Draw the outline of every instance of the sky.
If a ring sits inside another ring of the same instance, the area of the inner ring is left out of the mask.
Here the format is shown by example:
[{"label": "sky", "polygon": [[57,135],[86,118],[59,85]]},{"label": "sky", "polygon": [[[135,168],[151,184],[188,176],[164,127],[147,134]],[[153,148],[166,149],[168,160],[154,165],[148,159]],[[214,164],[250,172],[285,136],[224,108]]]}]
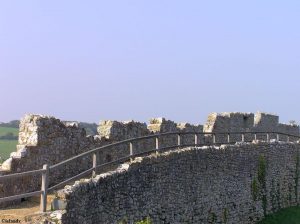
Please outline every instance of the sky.
[{"label": "sky", "polygon": [[300,83],[300,0],[286,0],[205,1],[157,0],[146,1],[113,0],[109,1],[93,0],[86,1],[68,0],[35,1],[31,0],[0,0],[0,121],[19,119],[27,113],[51,115],[64,120],[74,120],[92,122],[109,119],[116,120],[134,120],[146,122],[153,117],[162,117],[179,122],[203,123],[210,112],[226,112],[230,111],[253,112],[260,111],[278,114],[282,122],[293,120],[300,121],[299,91]]}]

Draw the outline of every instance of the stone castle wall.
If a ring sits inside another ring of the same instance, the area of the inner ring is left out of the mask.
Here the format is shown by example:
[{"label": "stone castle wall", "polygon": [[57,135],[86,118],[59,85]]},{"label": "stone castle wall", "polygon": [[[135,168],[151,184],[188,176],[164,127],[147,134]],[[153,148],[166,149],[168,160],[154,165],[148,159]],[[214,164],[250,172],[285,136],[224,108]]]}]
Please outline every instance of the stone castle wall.
[{"label": "stone castle wall", "polygon": [[[102,141],[102,145],[105,145],[120,141],[149,135],[150,131],[147,128],[147,124],[143,123],[131,121],[127,121],[123,122],[107,120],[108,121],[101,121],[98,127],[98,132],[101,137]],[[129,146],[128,142],[114,147],[105,149],[99,152],[99,156],[100,164],[121,158],[129,155],[130,151],[129,150]],[[138,153],[137,149],[144,152],[147,148],[154,147],[154,143],[152,144],[147,140],[141,142],[133,142],[134,153]]]},{"label": "stone castle wall", "polygon": [[[248,113],[213,113],[208,116],[208,120],[204,126],[204,132],[244,132],[251,131],[253,127],[254,121],[254,114]],[[221,143],[227,142],[227,134],[219,134],[217,135],[216,136],[216,142],[223,142]],[[236,134],[232,134],[230,137],[230,141],[234,142],[241,141],[241,135]],[[249,140],[253,139],[253,137],[246,134],[245,139],[246,141]]]},{"label": "stone castle wall", "polygon": [[[78,127],[78,124],[73,122],[63,122],[53,117],[38,115],[26,115],[20,123],[19,140],[17,147],[17,151],[12,153],[10,158],[3,163],[0,170],[0,175],[4,175],[32,170],[41,169],[44,164],[53,165],[91,149],[131,138],[141,137],[154,133],[153,129],[147,127],[145,123],[130,121],[131,122],[104,121],[100,122],[98,129],[99,135],[93,136],[86,136],[85,130]],[[37,176],[30,176],[0,183],[0,197],[2,197],[40,190],[41,178],[38,174]],[[49,185],[52,186],[87,169],[91,168],[92,164],[91,156],[86,157],[56,168],[50,172],[50,176]],[[99,151],[98,158],[98,164],[106,163],[129,155],[129,144],[126,143]],[[133,142],[134,153],[144,152],[155,148],[155,139],[149,139],[137,142]],[[177,131],[177,124],[171,121],[165,122],[166,121],[163,117],[160,122],[155,123],[156,128],[155,133],[159,133],[171,131]],[[174,136],[163,138],[162,144],[165,145],[171,144]],[[117,167],[113,165],[100,170],[99,168],[98,172],[104,172]],[[169,125],[171,123],[175,129],[171,129]],[[189,124],[189,128],[194,127]]]},{"label": "stone castle wall", "polygon": [[250,224],[255,223],[266,215],[282,208],[294,206],[300,203],[299,196],[300,191],[299,184],[299,162],[300,144],[290,143],[274,142],[272,143],[254,143],[216,147],[188,148],[145,157],[123,165],[115,171],[102,174],[92,179],[78,181],[72,186],[68,186],[57,194],[59,198],[67,203],[61,220],[62,224],[91,223],[134,223],[148,217],[155,223],[229,223],[239,223]]},{"label": "stone castle wall", "polygon": [[[277,115],[268,114],[259,112],[255,114],[251,113],[240,113],[235,112],[231,113],[213,113],[209,115],[206,123],[204,126],[204,132],[267,132],[281,132],[287,134],[295,135],[299,135],[299,126],[295,125],[281,124]],[[227,134],[220,134],[216,136],[216,142],[227,142]],[[240,141],[242,140],[241,135],[238,134],[230,136],[230,140],[234,142]],[[267,138],[265,134],[257,134],[257,138],[260,140],[266,140]],[[250,134],[245,134],[245,141],[253,139],[253,136]],[[280,140],[285,141],[287,140],[287,137],[283,135],[280,135]],[[275,133],[274,135],[270,135],[270,139],[274,139],[277,137]],[[297,139],[291,137],[290,140],[292,141]]]},{"label": "stone castle wall", "polygon": [[[1,174],[3,175],[41,169],[44,164],[53,165],[97,146],[100,141],[98,138],[91,137],[87,137],[84,129],[78,127],[76,123],[64,123],[53,117],[37,115],[26,115],[21,121],[19,135],[19,139],[17,147],[17,151],[12,153],[10,158],[3,163],[1,167]],[[11,181],[6,181],[0,184],[0,197],[35,191],[40,189],[41,179],[40,175],[32,175],[21,178],[14,179]],[[70,163],[66,166],[63,166],[51,171],[49,184],[53,185],[72,176],[73,176],[86,169],[91,167],[91,158],[84,158]]]},{"label": "stone castle wall", "polygon": [[[101,121],[98,128],[99,135],[91,136],[86,136],[85,130],[79,127],[77,123],[71,122],[63,122],[53,117],[38,115],[26,115],[22,120],[20,124],[19,141],[16,152],[12,153],[10,158],[0,166],[0,175],[4,175],[32,170],[41,169],[44,164],[53,165],[93,148],[103,146],[130,138],[134,138],[158,133],[173,132],[179,131],[183,132],[194,131],[202,132],[202,130],[215,132],[230,131],[269,130],[279,130],[283,132],[295,134],[299,134],[299,127],[290,125],[278,124],[278,117],[266,114],[257,114],[259,115],[236,113],[228,113],[218,114],[214,113],[209,116],[207,122],[204,127],[201,125],[193,125],[186,123],[178,123],[162,118],[155,118],[150,120],[149,124],[131,121],[127,122],[109,121]],[[2,197],[39,190],[41,180],[40,176],[29,176],[11,181],[0,182],[0,197]],[[50,186],[77,174],[91,167],[91,155],[51,171]],[[98,164],[106,163],[129,155],[129,143],[123,144],[99,151],[98,158]],[[137,142],[133,142],[133,153],[141,153],[155,148],[155,139],[148,139]],[[159,138],[159,147],[175,146],[178,142],[177,135],[165,136]],[[194,144],[195,138],[193,134],[181,135],[181,144]],[[211,136],[198,135],[198,144],[203,144],[211,142]],[[104,172],[116,168],[116,165],[100,169],[97,172]],[[240,141],[240,136],[231,136],[232,141]],[[217,141],[221,141],[222,137],[219,135]],[[226,136],[223,137],[224,141]]]}]

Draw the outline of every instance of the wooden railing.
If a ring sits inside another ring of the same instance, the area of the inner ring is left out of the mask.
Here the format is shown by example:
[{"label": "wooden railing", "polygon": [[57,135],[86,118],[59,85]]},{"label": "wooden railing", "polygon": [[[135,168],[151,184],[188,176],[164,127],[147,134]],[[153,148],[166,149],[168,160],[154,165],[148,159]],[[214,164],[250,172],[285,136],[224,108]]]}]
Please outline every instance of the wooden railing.
[{"label": "wooden railing", "polygon": [[[240,136],[241,142],[245,142],[245,134],[249,139],[249,135],[253,137],[246,142],[251,142],[254,140],[258,140],[263,139],[270,142],[270,135],[275,136],[277,141],[281,140],[279,136],[285,136],[288,143],[292,137],[295,140],[300,140],[300,136],[277,132],[169,132],[167,133],[163,133],[150,135],[121,141],[90,150],[58,163],[50,166],[46,163],[42,169],[29,171],[20,173],[16,173],[8,175],[0,176],[0,181],[8,180],[31,175],[41,175],[41,190],[27,193],[21,194],[0,198],[0,203],[38,195],[41,195],[40,204],[40,208],[41,212],[46,212],[47,202],[47,194],[52,191],[60,188],[73,181],[77,180],[90,174],[95,177],[97,169],[112,165],[132,160],[136,157],[150,154],[156,152],[156,153],[174,148],[179,148],[195,146],[214,145],[233,144],[239,141],[231,141],[231,136]],[[88,156],[92,156],[92,163],[90,168],[49,188],[49,179],[52,170],[60,167],[76,160],[77,159],[86,157]],[[125,144],[129,144],[129,155],[103,164],[97,165],[98,156],[98,152],[105,149],[118,146]],[[147,139],[155,139],[155,147],[150,150],[138,153],[134,153],[135,150],[133,146],[133,142],[138,142]],[[160,147],[159,142],[160,137],[171,136],[173,135],[177,136],[177,144],[170,146]],[[182,135],[194,135],[194,144],[182,144]],[[225,142],[217,142],[216,137],[227,136]],[[204,143],[199,143],[199,136],[203,136]],[[210,140],[207,142],[204,140]]]}]

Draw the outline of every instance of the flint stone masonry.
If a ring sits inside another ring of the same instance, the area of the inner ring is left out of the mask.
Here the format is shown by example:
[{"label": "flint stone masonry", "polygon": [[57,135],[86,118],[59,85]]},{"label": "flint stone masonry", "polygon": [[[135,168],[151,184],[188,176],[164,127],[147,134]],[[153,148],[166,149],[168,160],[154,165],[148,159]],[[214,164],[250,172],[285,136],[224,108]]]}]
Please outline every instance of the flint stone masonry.
[{"label": "flint stone masonry", "polygon": [[[160,133],[170,132],[174,132],[178,131],[177,126],[178,125],[174,122],[169,120],[167,120],[164,118],[153,118],[149,120],[148,128],[153,134]],[[173,136],[164,136],[159,138],[159,146],[162,147],[173,146],[177,144],[177,136],[175,135]]]},{"label": "flint stone masonry", "polygon": [[[20,125],[18,150],[16,154],[13,154],[10,172],[18,172],[30,170],[34,168],[41,168],[45,164],[54,164],[72,156],[81,153],[91,146],[97,143],[94,138],[87,137],[84,129],[78,127],[78,123],[70,122],[65,123],[53,117],[30,115],[26,115],[21,121]],[[63,170],[62,177],[69,173],[73,176],[76,163],[72,166]],[[23,152],[23,155],[18,155],[20,151]],[[84,161],[81,161],[83,167],[84,169]]]},{"label": "flint stone masonry", "polygon": [[[252,224],[263,218],[264,213],[268,214],[283,208],[297,205],[299,201],[299,158],[300,144],[278,142],[268,143],[261,142],[256,144],[248,143],[217,147],[188,148],[137,159],[131,163],[126,163],[116,170],[111,172],[102,174],[93,179],[77,181],[73,186],[67,186],[58,193],[58,199],[67,203],[61,219],[62,224],[91,223],[101,223],[105,224],[112,223],[134,223],[149,216],[154,223],[235,223]],[[255,190],[253,184],[258,177],[259,172],[265,172],[264,183],[258,182]],[[265,163],[266,169],[259,171],[261,162]],[[266,195],[266,200],[261,199]]]},{"label": "flint stone masonry", "polygon": [[[204,132],[244,132],[251,131],[253,127],[254,121],[254,114],[250,113],[230,113],[224,112],[224,113],[217,114],[219,113],[213,113],[209,115],[206,123],[204,126]],[[225,134],[220,134],[216,136],[216,141],[219,142],[227,142],[227,135]],[[229,137],[232,142],[241,141],[241,135],[234,134]],[[254,138],[246,134],[245,139],[246,141]]]},{"label": "flint stone masonry", "polygon": [[204,131],[207,132],[233,132],[246,131],[250,131],[253,126],[254,122],[254,114],[248,113],[230,113],[224,112],[224,113],[217,114],[219,113],[213,113],[208,116],[207,122],[204,126]]},{"label": "flint stone masonry", "polygon": [[[285,124],[279,123],[279,116],[271,114],[262,113],[258,113],[256,114],[255,115],[255,121],[253,130],[262,131],[260,130],[267,131],[272,131],[285,133],[293,135],[299,135],[299,126],[297,125],[289,124]],[[286,141],[288,137],[281,135],[280,134],[280,139]],[[271,138],[276,138],[276,136],[271,134]],[[290,140],[296,140],[295,138],[291,137]]]},{"label": "flint stone masonry", "polygon": [[153,118],[149,120],[149,123],[148,128],[151,132],[155,133],[159,133],[172,132],[177,130],[177,124],[175,122],[168,120],[167,120],[164,118]]},{"label": "flint stone masonry", "polygon": [[[192,125],[188,123],[178,123],[177,126],[178,131],[182,132],[180,133],[191,132],[203,132],[203,125]],[[195,135],[193,134],[184,134],[182,135],[181,136],[181,144],[185,145],[186,144],[191,144],[195,143]],[[204,136],[202,135],[197,135],[197,144],[204,144]]]},{"label": "flint stone masonry", "polygon": [[[44,164],[55,164],[87,150],[91,147],[96,147],[100,141],[91,137],[87,137],[84,129],[78,127],[76,123],[64,123],[53,117],[38,115],[26,115],[21,121],[19,135],[19,143],[17,146],[17,151],[12,153],[10,158],[1,165],[1,174],[4,175],[14,173],[23,172],[31,170],[41,169]],[[38,175],[33,175],[11,180],[11,181],[0,182],[0,197],[35,191],[40,189],[41,177]],[[75,175],[91,166],[91,158],[84,158],[70,164],[51,171],[51,176],[49,184],[53,185],[67,178]],[[8,205],[12,203],[4,203]],[[0,204],[2,206],[5,204]]]},{"label": "flint stone masonry", "polygon": [[147,127],[146,123],[143,123],[131,121],[124,122],[112,121],[109,120],[105,121],[101,121],[98,127],[98,133],[100,136],[113,141],[120,141],[126,139],[134,138],[143,136],[151,134],[150,133],[150,132],[147,128]]},{"label": "flint stone masonry", "polygon": [[[193,125],[186,123],[178,123],[162,118],[154,118],[150,120],[148,126],[144,123],[131,121],[127,122],[109,121],[101,121],[98,128],[99,135],[91,136],[86,136],[85,130],[76,122],[64,122],[53,117],[41,115],[26,115],[21,121],[20,126],[19,141],[16,152],[12,153],[10,158],[3,163],[0,167],[0,175],[4,175],[32,170],[41,169],[44,164],[56,164],[81,153],[94,148],[130,138],[140,137],[151,134],[180,131],[182,132],[195,131],[215,131],[219,132],[230,131],[246,131],[250,130],[261,131],[270,130],[299,135],[299,126],[282,124],[278,123],[278,116],[260,113],[256,114],[238,113],[226,113],[218,114],[214,113],[209,116],[205,126],[197,125]],[[0,182],[0,197],[4,197],[39,190],[41,180],[41,176],[28,176],[8,181]],[[50,186],[77,174],[91,167],[91,156],[85,158],[79,159],[65,166],[63,166],[51,171]],[[102,164],[129,155],[129,143],[120,145],[99,151],[97,163]],[[148,139],[137,142],[133,142],[133,153],[139,153],[154,149],[155,145],[155,139]],[[175,146],[178,142],[178,136],[169,136],[159,137],[159,147]],[[194,144],[195,139],[193,135],[181,135],[181,144]],[[199,144],[212,142],[210,136],[204,137],[201,133],[198,137]],[[105,172],[116,168],[116,165],[103,169],[99,169],[98,173]],[[232,141],[240,141],[242,136],[230,136]],[[218,136],[218,141],[225,140],[225,136]],[[286,137],[280,135],[280,139],[286,141]],[[258,136],[263,140],[266,136]],[[247,141],[249,136],[245,136]],[[291,137],[291,141],[296,140]],[[5,205],[0,203],[0,207]]]},{"label": "flint stone masonry", "polygon": [[[279,123],[279,116],[271,114],[261,113],[256,113],[255,116],[254,128],[252,129],[255,131],[269,131],[280,132],[293,135],[299,135],[299,126],[290,124],[285,124]],[[287,141],[287,137],[282,135],[279,136],[281,140]],[[294,141],[297,138],[290,137],[290,140]],[[275,134],[270,136],[272,138],[276,138]]]},{"label": "flint stone masonry", "polygon": [[[269,114],[258,112],[256,114],[250,113],[243,113],[233,112],[229,113],[226,112],[222,113],[211,113],[208,117],[206,124],[204,126],[204,132],[247,132],[251,131],[262,132],[281,132],[287,134],[295,135],[299,135],[299,126],[293,125],[283,124],[279,123],[279,117],[276,115]],[[215,139],[219,142],[227,142],[227,135],[218,135]],[[231,135],[230,138],[232,142],[241,141],[241,135]],[[266,135],[258,134],[257,137],[261,140],[267,140]],[[250,140],[254,138],[249,134],[245,136],[245,141]],[[286,141],[287,137],[280,134],[280,139]],[[274,135],[270,135],[270,138],[274,139],[278,136]],[[296,140],[294,137],[289,140]]]},{"label": "flint stone masonry", "polygon": [[267,130],[272,130],[273,127],[277,126],[277,125],[279,122],[279,116],[271,114],[261,113],[259,112],[255,114],[254,125],[255,127],[259,127],[264,129]]},{"label": "flint stone masonry", "polygon": [[[189,123],[176,123],[172,121],[168,120],[164,118],[153,118],[149,120],[148,128],[151,132],[152,133],[157,134],[155,133],[177,132],[185,133],[186,132],[203,132],[203,125],[193,125]],[[178,144],[178,136],[174,135],[172,136],[164,136],[159,138],[159,145],[160,147],[164,147],[173,146]],[[183,134],[182,136],[181,134],[181,139],[180,143],[183,144],[194,144],[195,142],[195,136],[192,134]],[[198,144],[203,144],[204,142],[204,136],[202,135],[198,135],[197,140]]]},{"label": "flint stone masonry", "polygon": [[[4,175],[32,170],[41,169],[44,164],[53,165],[79,154],[88,150],[130,138],[134,138],[152,134],[145,123],[131,121],[127,122],[109,121],[101,121],[98,128],[99,135],[93,136],[86,136],[85,130],[79,127],[78,122],[64,122],[51,116],[37,115],[30,114],[25,116],[21,121],[19,135],[19,142],[17,146],[17,151],[12,153],[10,158],[3,163],[0,167],[0,175]],[[41,176],[29,176],[9,181],[0,182],[0,197],[3,197],[40,190]],[[51,186],[90,168],[92,163],[91,156],[85,158],[79,159],[65,166],[59,167],[50,172],[51,177],[49,184]],[[99,151],[97,164],[105,163],[129,155],[129,147],[127,143]],[[134,153],[144,152],[155,148],[155,140],[153,139],[133,143],[134,149]],[[165,127],[164,124],[156,124],[159,129],[158,133],[170,130]],[[116,168],[112,166],[105,169],[100,169],[99,173]],[[0,203],[1,207],[11,204],[11,203]],[[165,137],[165,144],[172,141]],[[167,121],[173,124],[176,129],[175,122]],[[19,200],[12,203],[18,203]]]},{"label": "flint stone masonry", "polygon": [[[98,133],[101,137],[101,138],[106,140],[106,144],[108,144],[128,139],[161,133],[183,131],[181,132],[193,131],[197,131],[202,132],[204,126],[198,125],[192,125],[188,123],[181,123],[177,124],[173,121],[167,120],[164,118],[151,118],[148,126],[144,123],[136,122],[132,121],[126,122],[111,121],[109,120],[105,121],[101,121],[98,128]],[[102,150],[100,158],[102,162],[106,162],[102,159],[104,159],[108,156],[110,160],[114,160],[125,156],[129,154],[129,146],[127,142],[126,144],[122,144],[116,147],[112,150],[110,149]],[[132,141],[133,147],[133,153],[140,153],[151,150],[155,149],[155,138],[137,141]],[[177,135],[171,136],[164,136],[159,138],[159,147],[164,147],[177,145]],[[194,135],[186,135],[182,137],[182,144],[194,144]]]},{"label": "flint stone masonry", "polygon": [[[103,145],[109,144],[120,141],[129,139],[134,138],[145,136],[150,134],[150,132],[147,128],[147,124],[133,121],[127,121],[121,122],[117,121],[105,120],[106,121],[101,121],[98,127],[98,133],[103,141]],[[124,143],[114,147],[99,151],[99,159],[100,163],[108,162],[114,160],[124,157],[129,155],[129,143]],[[133,142],[134,152],[136,153],[152,149],[154,148],[154,142],[149,140],[146,140],[138,142]],[[115,168],[115,166],[107,168],[110,169]]]},{"label": "flint stone masonry", "polygon": [[[279,120],[279,116],[272,114],[260,113],[256,113],[255,116],[254,125],[253,130],[258,131],[280,131],[278,130]],[[258,134],[258,138],[263,139],[261,138],[265,139],[265,136]],[[269,136],[272,138],[276,138],[276,136],[274,135]]]}]

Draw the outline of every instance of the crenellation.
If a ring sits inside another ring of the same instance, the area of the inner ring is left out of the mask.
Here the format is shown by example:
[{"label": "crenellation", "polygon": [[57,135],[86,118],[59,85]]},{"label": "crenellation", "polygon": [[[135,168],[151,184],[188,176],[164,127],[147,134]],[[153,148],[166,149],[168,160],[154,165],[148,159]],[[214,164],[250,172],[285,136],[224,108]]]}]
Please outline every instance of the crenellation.
[{"label": "crenellation", "polygon": [[[173,132],[177,132],[178,130],[177,125],[174,121],[168,120],[164,118],[151,118],[147,127],[150,132],[154,134],[161,133]],[[163,136],[159,138],[159,147],[162,148],[164,147],[177,145],[177,136],[175,135],[171,135],[173,136]],[[154,142],[153,140],[153,144],[155,144]]]},{"label": "crenellation", "polygon": [[172,132],[176,132],[177,130],[177,124],[174,122],[170,120],[165,120],[167,119],[160,117],[162,118],[151,118],[147,127],[148,129],[149,130],[154,133],[161,133]]},{"label": "crenellation", "polygon": [[255,115],[254,123],[254,127],[257,127],[263,129],[267,131],[271,130],[279,124],[279,116],[272,114],[265,113],[261,112],[257,112]]},{"label": "crenellation", "polygon": [[[226,132],[224,133],[231,132],[249,132],[253,128],[254,120],[254,114],[252,113],[243,113],[233,112],[231,113],[225,112],[223,113],[211,113],[208,117],[206,124],[204,126],[204,132]],[[216,141],[219,142],[227,142],[227,134],[220,134],[216,136]],[[241,136],[237,134],[232,134],[230,137],[232,142],[233,141],[241,141]],[[247,135],[246,134],[245,139],[246,140],[251,139],[251,136]]]},{"label": "crenellation", "polygon": [[[282,133],[286,133],[297,136],[298,134],[299,136],[299,126],[297,125],[287,124],[283,124],[279,123],[277,128],[278,132]],[[287,139],[287,137],[283,135],[280,135],[280,139],[283,141],[286,141]],[[291,138],[288,140],[294,141],[298,139],[294,137],[289,137]]]},{"label": "crenellation", "polygon": [[105,120],[106,121],[101,121],[98,127],[98,134],[102,137],[112,141],[119,141],[127,139],[139,137],[144,136],[150,134],[149,130],[147,129],[147,125],[144,123],[137,122],[133,121],[127,121],[121,122],[117,121]]},{"label": "crenellation", "polygon": [[[295,125],[288,125],[279,123],[279,116],[271,114],[264,113],[258,112],[256,114],[250,113],[226,113],[211,113],[208,117],[206,124],[204,126],[204,132],[281,132],[287,134],[295,135],[299,135],[299,126]],[[226,134],[223,135],[219,134],[216,138],[216,142],[226,142],[227,138]],[[241,141],[241,135],[230,135],[231,141]],[[257,134],[257,138],[261,140],[267,140],[266,134]],[[246,134],[244,141],[250,140],[254,137],[250,134]],[[270,134],[269,138],[274,140],[277,136],[275,134]],[[284,136],[280,135],[282,140],[288,139]],[[294,140],[296,138],[290,138]]]},{"label": "crenellation", "polygon": [[[203,125],[193,125],[189,123],[178,123],[177,126],[178,131],[183,132],[181,133],[190,132],[196,132],[200,133],[203,132]],[[185,145],[186,144],[194,144],[195,142],[195,135],[193,134],[184,134],[182,135],[181,136],[181,144]],[[203,135],[199,135],[198,134],[197,139],[198,144],[203,144],[204,142],[204,137]]]}]

